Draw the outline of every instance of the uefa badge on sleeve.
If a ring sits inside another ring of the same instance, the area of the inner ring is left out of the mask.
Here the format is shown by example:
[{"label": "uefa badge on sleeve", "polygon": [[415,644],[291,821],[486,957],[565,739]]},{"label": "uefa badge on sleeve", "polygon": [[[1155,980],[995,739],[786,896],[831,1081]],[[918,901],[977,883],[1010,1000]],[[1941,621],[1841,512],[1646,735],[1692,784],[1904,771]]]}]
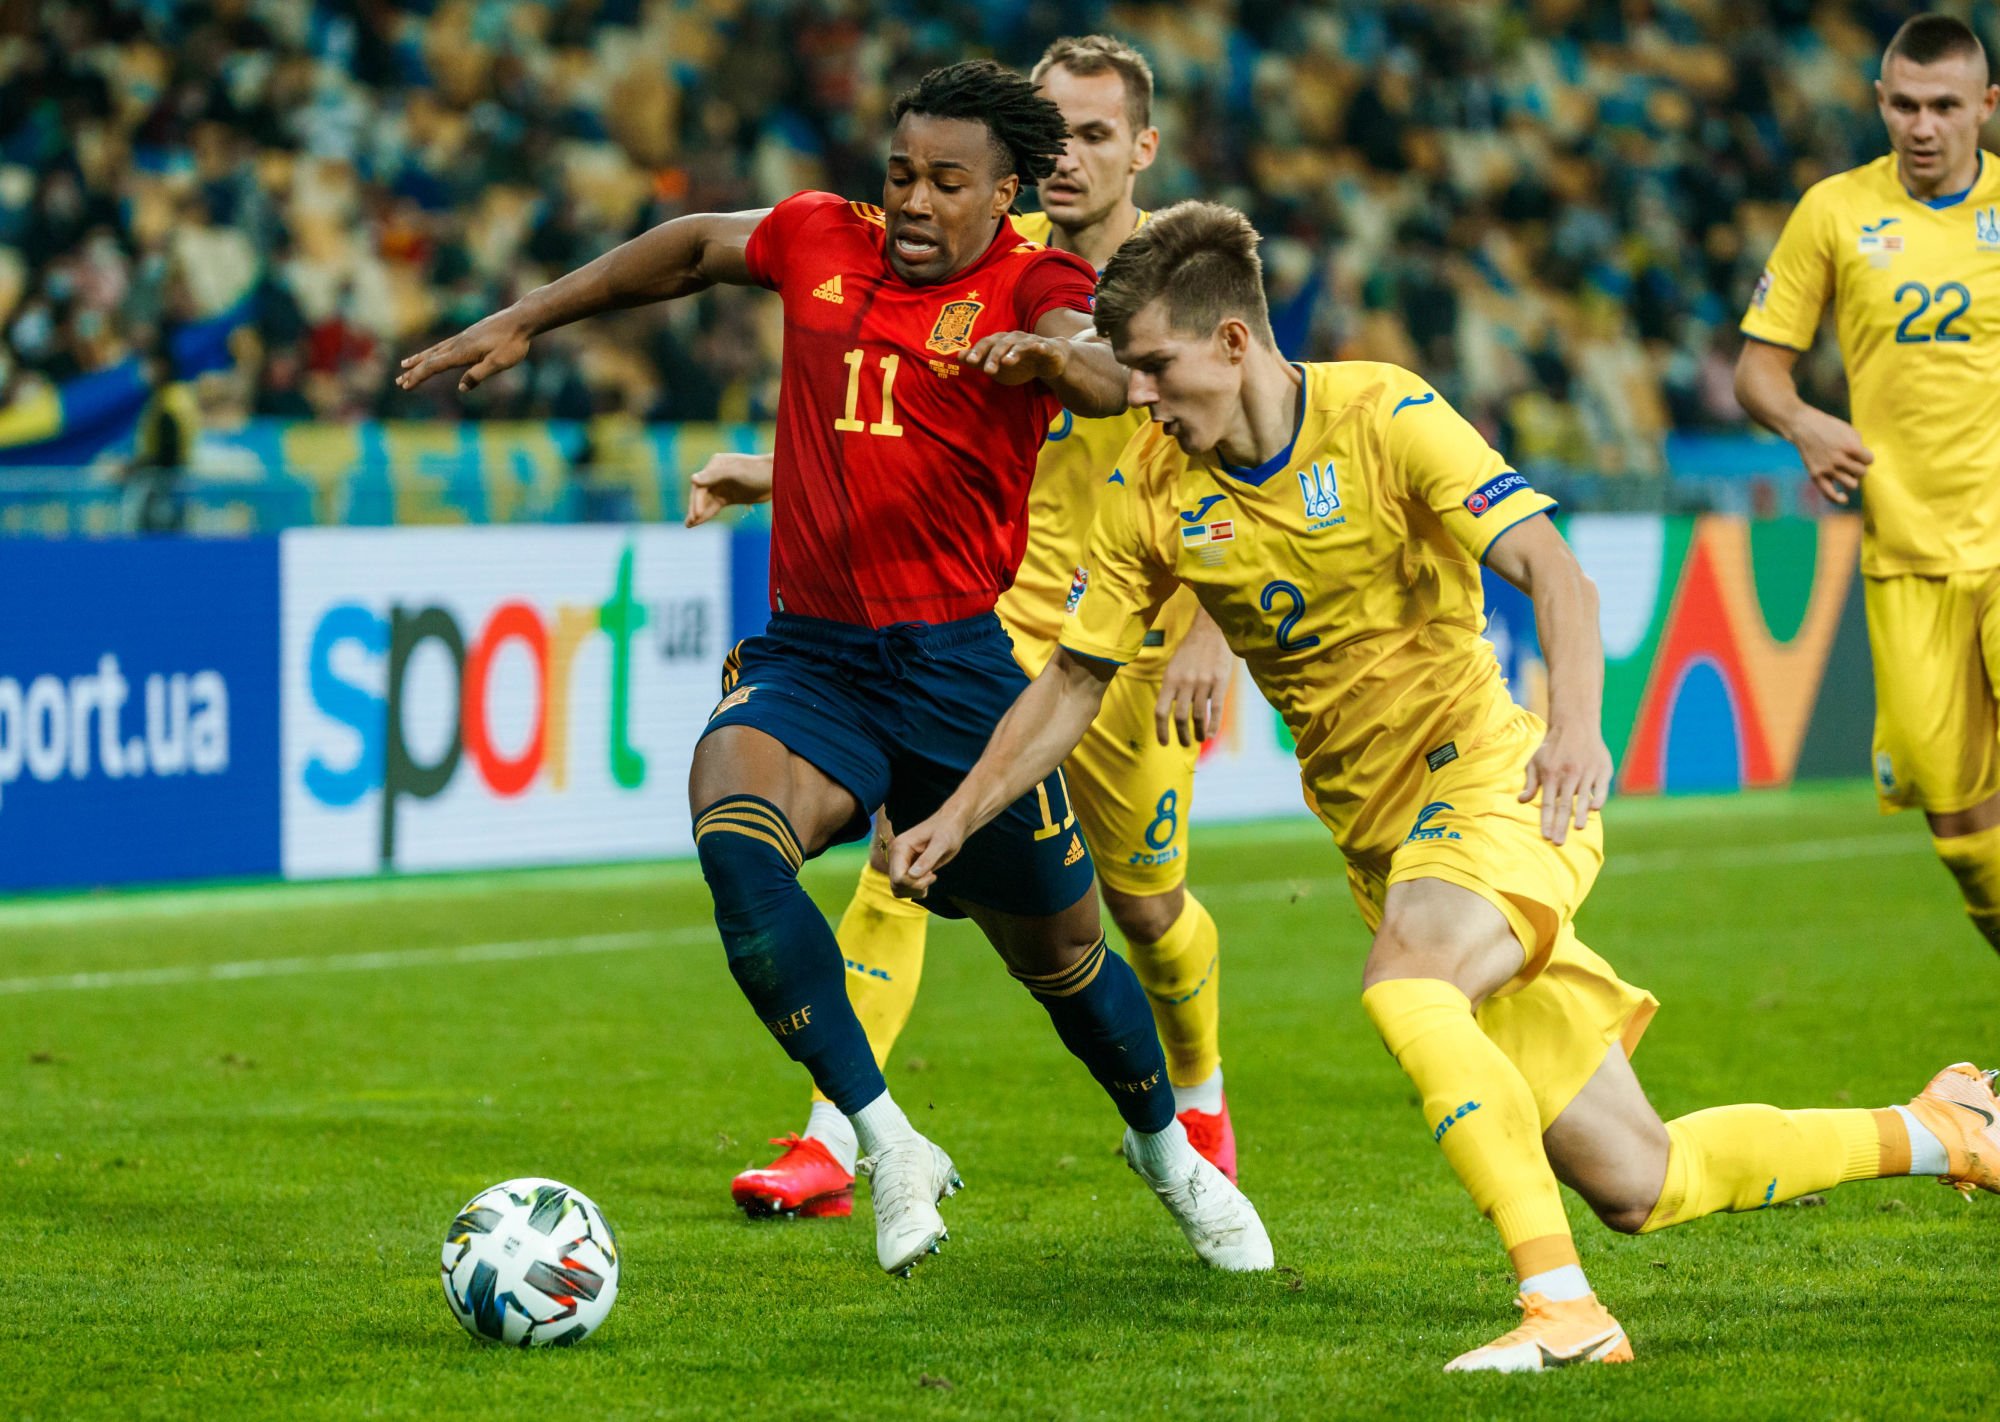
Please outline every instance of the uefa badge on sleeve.
[{"label": "uefa badge on sleeve", "polygon": [[1088,578],[1088,569],[1078,566],[1074,571],[1072,582],[1065,601],[1065,614],[1075,612],[1087,590]]}]

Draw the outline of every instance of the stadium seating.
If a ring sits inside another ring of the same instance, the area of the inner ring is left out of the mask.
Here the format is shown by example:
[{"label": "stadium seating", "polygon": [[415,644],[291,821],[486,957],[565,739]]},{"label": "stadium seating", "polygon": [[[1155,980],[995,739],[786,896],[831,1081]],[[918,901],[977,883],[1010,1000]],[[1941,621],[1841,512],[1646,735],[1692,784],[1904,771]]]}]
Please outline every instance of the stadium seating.
[{"label": "stadium seating", "polygon": [[[92,410],[129,421],[142,394],[94,404],[73,394],[78,379],[126,369],[153,339],[204,325],[225,338],[193,365],[206,428],[236,429],[245,418],[760,421],[775,401],[775,311],[753,293],[720,292],[673,309],[635,313],[545,339],[534,361],[461,402],[446,383],[403,396],[387,380],[394,358],[657,221],[688,210],[758,207],[803,186],[875,190],[883,115],[895,90],[931,65],[979,51],[1025,65],[1060,25],[1109,27],[1138,41],[1159,70],[1162,158],[1140,192],[1152,205],[1199,194],[1244,205],[1266,234],[1281,338],[1298,355],[1380,357],[1418,365],[1520,462],[1589,476],[1571,492],[1597,501],[1602,480],[1661,473],[1668,432],[1741,430],[1728,376],[1736,317],[1787,206],[1806,182],[1880,150],[1866,83],[1898,11],[1887,4],[1728,6],[1693,0],[1622,6],[1553,0],[1526,9],[1492,0],[1385,4],[872,6],[870,26],[836,4],[642,5],[635,0],[455,0],[397,5],[240,0],[173,6],[105,0],[43,6],[46,23],[0,48],[0,457],[16,464],[84,463],[105,445],[86,427]],[[1839,400],[1830,350],[1806,362],[1806,393]]]}]

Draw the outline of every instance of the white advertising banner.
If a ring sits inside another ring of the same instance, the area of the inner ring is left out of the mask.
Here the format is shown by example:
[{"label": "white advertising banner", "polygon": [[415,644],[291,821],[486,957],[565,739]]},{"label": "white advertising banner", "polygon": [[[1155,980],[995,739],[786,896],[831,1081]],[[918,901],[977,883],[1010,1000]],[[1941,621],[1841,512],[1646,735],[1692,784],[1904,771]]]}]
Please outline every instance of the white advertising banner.
[{"label": "white advertising banner", "polygon": [[284,873],[299,878],[667,856],[692,852],[685,786],[694,743],[715,701],[727,630],[729,543],[725,530],[649,527],[311,528],[286,532],[282,546],[281,718]]},{"label": "white advertising banner", "polygon": [[1289,731],[1255,686],[1240,660],[1227,698],[1219,732],[1203,745],[1194,782],[1192,821],[1213,823],[1281,816],[1312,817],[1303,797],[1299,769]]}]

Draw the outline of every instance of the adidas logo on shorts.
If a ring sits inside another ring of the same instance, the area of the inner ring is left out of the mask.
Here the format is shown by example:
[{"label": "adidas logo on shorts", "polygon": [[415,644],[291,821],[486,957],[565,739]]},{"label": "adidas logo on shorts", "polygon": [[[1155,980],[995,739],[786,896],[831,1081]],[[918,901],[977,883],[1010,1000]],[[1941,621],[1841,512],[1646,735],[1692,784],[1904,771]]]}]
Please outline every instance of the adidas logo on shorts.
[{"label": "adidas logo on shorts", "polygon": [[1079,836],[1074,833],[1064,859],[1064,866],[1068,867],[1075,864],[1085,857],[1086,852]]}]

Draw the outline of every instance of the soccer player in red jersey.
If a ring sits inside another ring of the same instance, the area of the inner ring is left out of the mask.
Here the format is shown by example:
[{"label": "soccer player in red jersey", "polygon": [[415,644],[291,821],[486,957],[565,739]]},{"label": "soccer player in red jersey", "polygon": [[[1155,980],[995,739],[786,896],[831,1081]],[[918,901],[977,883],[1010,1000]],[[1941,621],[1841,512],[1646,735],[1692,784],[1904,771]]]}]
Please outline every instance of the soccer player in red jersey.
[{"label": "soccer player in red jersey", "polygon": [[[933,813],[976,760],[1000,717],[1027,683],[992,608],[1020,562],[1027,531],[1027,495],[1042,438],[1059,407],[1093,419],[1121,411],[1126,378],[1087,316],[1096,275],[1082,260],[1018,238],[1006,216],[1019,189],[1051,174],[1068,138],[1060,111],[1019,75],[984,60],[935,70],[897,99],[882,208],[804,192],[764,212],[694,215],[669,221],[403,363],[402,388],[463,366],[462,390],[521,360],[535,335],[601,311],[688,295],[717,282],[772,287],[785,302],[785,339],[774,475],[771,625],[729,654],[720,701],[696,750],[690,785],[696,844],[733,974],[765,1026],[853,1123],[871,1181],[880,1265],[903,1274],[947,1236],[937,1204],[961,1183],[948,1156],[915,1130],[891,1097],[848,1000],[836,937],[796,879],[804,859],[865,833],[872,810],[912,824]],[[1270,1268],[1271,1244],[1249,1200],[1192,1149],[1179,1122],[1148,1003],[1131,969],[1105,946],[1090,863],[1058,772],[969,841],[929,900],[934,913],[973,919],[1050,1016],[1060,1037],[1107,1091],[1126,1123],[1125,1157],[1168,1208],[1201,1258],[1224,1269]]]}]

